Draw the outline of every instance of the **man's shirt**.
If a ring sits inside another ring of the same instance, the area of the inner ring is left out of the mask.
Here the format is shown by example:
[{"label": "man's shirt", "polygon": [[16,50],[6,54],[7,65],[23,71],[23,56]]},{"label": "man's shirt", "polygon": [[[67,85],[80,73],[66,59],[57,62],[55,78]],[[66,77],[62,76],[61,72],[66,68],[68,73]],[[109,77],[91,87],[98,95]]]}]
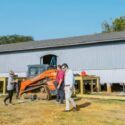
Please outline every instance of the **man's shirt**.
[{"label": "man's shirt", "polygon": [[12,83],[13,79],[13,77],[9,75],[8,79],[7,90],[13,90],[14,88],[14,83]]},{"label": "man's shirt", "polygon": [[74,76],[72,70],[68,69],[65,73],[65,77],[64,81],[65,85],[70,85],[68,86],[73,87],[74,83]]},{"label": "man's shirt", "polygon": [[64,74],[65,74],[63,70],[59,70],[58,72],[57,70],[57,75],[56,80],[58,84],[61,79],[64,80]]}]

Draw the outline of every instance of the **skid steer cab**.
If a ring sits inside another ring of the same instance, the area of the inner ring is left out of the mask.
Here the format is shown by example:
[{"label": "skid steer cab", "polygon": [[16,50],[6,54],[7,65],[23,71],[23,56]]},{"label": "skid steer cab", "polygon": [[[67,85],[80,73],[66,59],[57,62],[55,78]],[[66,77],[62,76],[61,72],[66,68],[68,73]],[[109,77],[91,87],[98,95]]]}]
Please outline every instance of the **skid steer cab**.
[{"label": "skid steer cab", "polygon": [[28,68],[27,75],[27,79],[24,81],[22,81],[20,89],[20,96],[22,96],[26,99],[30,99],[29,98],[34,100],[35,99],[43,99],[50,100],[53,95],[54,97],[57,93],[56,85],[55,83],[57,72],[57,71],[54,67],[47,65],[29,65]]}]

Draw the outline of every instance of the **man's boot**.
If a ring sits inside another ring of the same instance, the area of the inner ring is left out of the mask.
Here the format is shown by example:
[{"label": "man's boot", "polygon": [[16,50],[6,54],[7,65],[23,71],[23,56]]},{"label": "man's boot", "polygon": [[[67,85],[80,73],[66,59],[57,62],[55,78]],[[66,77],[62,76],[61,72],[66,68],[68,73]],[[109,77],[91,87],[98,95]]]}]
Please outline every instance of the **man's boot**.
[{"label": "man's boot", "polygon": [[73,110],[74,112],[79,111],[79,108],[77,104],[76,107],[73,108]]}]

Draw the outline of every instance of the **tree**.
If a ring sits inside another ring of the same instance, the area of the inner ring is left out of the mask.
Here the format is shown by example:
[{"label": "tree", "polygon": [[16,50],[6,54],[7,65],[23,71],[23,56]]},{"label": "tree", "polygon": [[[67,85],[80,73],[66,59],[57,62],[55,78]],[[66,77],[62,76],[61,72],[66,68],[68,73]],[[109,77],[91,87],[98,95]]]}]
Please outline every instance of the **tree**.
[{"label": "tree", "polygon": [[29,36],[17,35],[11,35],[7,36],[0,36],[0,45],[3,44],[10,44],[15,43],[24,42],[33,41],[34,40],[33,37]]},{"label": "tree", "polygon": [[101,32],[114,32],[121,31],[125,31],[125,16],[122,16],[124,17],[120,17],[115,19],[111,22],[111,24],[106,21],[105,20],[102,24],[102,27],[103,31]]}]

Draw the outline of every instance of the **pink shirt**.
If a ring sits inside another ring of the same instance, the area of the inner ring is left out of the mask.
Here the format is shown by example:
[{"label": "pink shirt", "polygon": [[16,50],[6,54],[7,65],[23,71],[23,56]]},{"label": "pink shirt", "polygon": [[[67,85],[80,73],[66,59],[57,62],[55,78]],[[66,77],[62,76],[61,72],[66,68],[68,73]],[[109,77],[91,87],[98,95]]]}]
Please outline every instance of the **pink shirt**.
[{"label": "pink shirt", "polygon": [[58,72],[57,70],[57,75],[56,80],[59,84],[59,82],[62,78],[64,81],[64,71],[63,70],[59,70]]}]

